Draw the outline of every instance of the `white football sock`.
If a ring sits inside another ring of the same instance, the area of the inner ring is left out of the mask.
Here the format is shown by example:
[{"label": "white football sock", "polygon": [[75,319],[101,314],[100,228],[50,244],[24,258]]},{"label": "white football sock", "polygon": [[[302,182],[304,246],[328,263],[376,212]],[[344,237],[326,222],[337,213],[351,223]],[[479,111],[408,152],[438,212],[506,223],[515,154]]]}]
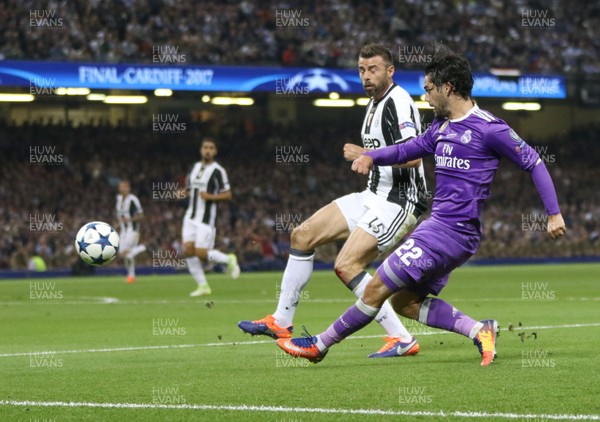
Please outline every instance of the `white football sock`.
[{"label": "white football sock", "polygon": [[213,261],[219,263],[224,263],[224,264],[228,263],[229,259],[228,255],[218,250],[208,250],[208,259],[209,261]]},{"label": "white football sock", "polygon": [[128,277],[135,277],[135,262],[134,258],[125,258],[125,264],[127,269]]},{"label": "white football sock", "polygon": [[[400,337],[401,342],[408,342],[412,340],[412,336],[406,329],[393,309],[390,303],[386,300],[382,306],[375,319],[385,330],[390,337]],[[368,273],[364,272],[364,276],[357,286],[352,292],[359,298],[361,298],[365,290],[368,283],[373,277]]]},{"label": "white football sock", "polygon": [[200,259],[195,256],[186,258],[187,266],[189,271],[198,285],[201,286],[207,285],[207,281],[205,275]]},{"label": "white football sock", "polygon": [[275,319],[276,324],[282,327],[286,327],[292,325],[298,302],[302,291],[310,279],[313,269],[314,251],[310,252],[306,252],[291,250],[289,256],[279,291],[279,300],[277,309],[273,315]]},{"label": "white football sock", "polygon": [[317,335],[315,336],[317,340],[315,344],[320,351],[323,352],[328,349],[323,342],[320,335]]}]

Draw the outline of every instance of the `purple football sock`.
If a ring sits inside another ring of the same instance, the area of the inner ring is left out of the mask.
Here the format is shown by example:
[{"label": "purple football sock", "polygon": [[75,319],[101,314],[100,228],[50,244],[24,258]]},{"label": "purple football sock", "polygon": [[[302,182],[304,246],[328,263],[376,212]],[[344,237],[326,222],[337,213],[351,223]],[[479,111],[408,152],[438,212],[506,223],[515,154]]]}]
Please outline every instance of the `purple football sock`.
[{"label": "purple football sock", "polygon": [[473,338],[476,334],[481,323],[474,320],[449,304],[442,300],[434,298],[428,298],[423,301],[419,314],[419,321],[431,327],[439,328],[461,334],[468,337]]},{"label": "purple football sock", "polygon": [[339,342],[367,325],[372,321],[379,311],[379,308],[374,308],[363,303],[361,299],[360,299],[353,305],[339,318],[324,332],[320,334],[320,338],[324,345],[328,348],[332,345]]}]

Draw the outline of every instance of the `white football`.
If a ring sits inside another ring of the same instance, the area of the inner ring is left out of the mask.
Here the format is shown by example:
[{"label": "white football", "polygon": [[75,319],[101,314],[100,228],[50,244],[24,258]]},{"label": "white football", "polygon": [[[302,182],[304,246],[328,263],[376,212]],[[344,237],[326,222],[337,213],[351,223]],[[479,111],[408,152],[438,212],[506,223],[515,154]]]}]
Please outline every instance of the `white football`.
[{"label": "white football", "polygon": [[103,222],[96,221],[85,224],[77,233],[75,241],[75,247],[78,254],[81,259],[88,264],[96,266],[100,266],[108,264],[114,260],[117,255],[119,247],[120,239],[118,234],[112,226]]}]

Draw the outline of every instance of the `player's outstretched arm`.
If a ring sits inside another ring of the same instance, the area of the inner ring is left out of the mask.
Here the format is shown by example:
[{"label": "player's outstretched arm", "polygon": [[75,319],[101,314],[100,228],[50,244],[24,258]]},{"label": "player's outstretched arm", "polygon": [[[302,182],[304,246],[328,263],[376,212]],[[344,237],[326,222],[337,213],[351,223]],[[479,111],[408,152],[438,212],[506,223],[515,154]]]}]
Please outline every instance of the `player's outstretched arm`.
[{"label": "player's outstretched arm", "polygon": [[363,154],[372,157],[374,165],[386,166],[390,166],[398,164],[404,164],[421,158],[431,154],[434,152],[434,148],[433,144],[428,137],[422,135],[400,144],[396,144],[375,150],[367,151]]},{"label": "player's outstretched arm", "polygon": [[[344,145],[343,152],[344,157],[346,161],[353,161],[360,157],[364,153],[371,150],[366,149],[355,144],[348,143]],[[404,164],[394,164],[393,167],[400,168],[412,168],[419,167],[421,163],[421,159],[417,159],[408,162]]]},{"label": "player's outstretched arm", "polygon": [[484,139],[488,145],[493,151],[501,156],[506,157],[522,169],[530,173],[544,205],[548,218],[548,224],[547,231],[550,238],[556,239],[564,235],[566,231],[564,220],[561,214],[555,189],[552,179],[547,168],[537,152],[522,139],[504,122],[493,122],[490,125]]},{"label": "player's outstretched arm", "polygon": [[353,161],[352,170],[362,174],[367,174],[370,169],[374,164],[384,166],[391,166],[397,164],[402,164],[425,157],[434,153],[435,149],[435,143],[429,136],[430,130],[425,133],[400,144],[395,144],[387,147],[374,150],[367,150],[359,157]]}]

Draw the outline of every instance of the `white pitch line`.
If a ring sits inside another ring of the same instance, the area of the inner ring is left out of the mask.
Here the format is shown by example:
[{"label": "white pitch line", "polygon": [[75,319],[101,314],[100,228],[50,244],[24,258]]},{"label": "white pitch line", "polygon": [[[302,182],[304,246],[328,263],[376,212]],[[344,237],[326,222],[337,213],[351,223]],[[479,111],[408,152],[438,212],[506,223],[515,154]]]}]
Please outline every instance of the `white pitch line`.
[{"label": "white pitch line", "polygon": [[[188,348],[211,347],[236,346],[263,344],[272,344],[273,340],[264,340],[262,341],[251,341],[229,342],[214,343],[194,344],[166,345],[137,346],[131,347],[105,348],[55,351],[41,351],[33,350],[29,352],[21,352],[0,354],[0,358],[9,357],[19,357],[35,355],[48,354],[56,355],[61,354],[101,353],[131,351],[170,349]],[[517,327],[513,328],[512,331],[534,330],[547,329],[574,328],[600,327],[600,323],[589,323],[585,324],[575,324]],[[453,334],[448,331],[436,330],[438,331],[430,331],[419,333],[418,336],[439,335]],[[370,335],[366,336],[350,336],[345,340],[354,340],[380,338],[380,335]],[[500,331],[509,331],[509,328],[501,328]]]},{"label": "white pitch line", "polygon": [[246,342],[240,342],[216,343],[194,344],[166,345],[159,345],[130,347],[108,348],[89,349],[54,351],[35,351],[14,353],[0,354],[0,357],[14,357],[46,354],[70,354],[93,353],[101,353],[127,351],[153,350],[160,349],[196,348],[199,347],[210,347],[227,346],[242,345],[263,344],[272,343],[272,341],[250,341]]},{"label": "white pitch line", "polygon": [[347,414],[360,415],[398,416],[453,417],[478,418],[523,419],[527,418],[561,420],[600,420],[600,415],[587,414],[521,414],[498,412],[460,411],[408,411],[400,410],[366,409],[321,408],[299,407],[241,405],[176,404],[126,403],[97,403],[93,402],[33,401],[0,400],[0,406],[22,406],[84,408],[131,409],[151,409],[225,411],[254,412],[287,413]]},{"label": "white pitch line", "polygon": [[[208,297],[205,299],[147,300],[122,300],[117,298],[107,297],[79,297],[69,298],[65,297],[62,299],[44,300],[46,299],[15,301],[0,301],[0,306],[37,305],[117,305],[151,305],[174,304],[204,304],[210,302],[217,304],[260,304],[277,303],[278,299],[251,299],[247,300],[227,299],[220,299],[216,298],[212,300]],[[558,298],[551,300],[545,300],[523,299],[521,296],[513,298],[453,298],[451,302],[516,302],[539,303],[555,303],[563,301],[600,301],[600,297],[572,297]],[[328,299],[307,299],[303,300],[302,304],[343,303],[352,304],[352,298],[330,298]]]}]

